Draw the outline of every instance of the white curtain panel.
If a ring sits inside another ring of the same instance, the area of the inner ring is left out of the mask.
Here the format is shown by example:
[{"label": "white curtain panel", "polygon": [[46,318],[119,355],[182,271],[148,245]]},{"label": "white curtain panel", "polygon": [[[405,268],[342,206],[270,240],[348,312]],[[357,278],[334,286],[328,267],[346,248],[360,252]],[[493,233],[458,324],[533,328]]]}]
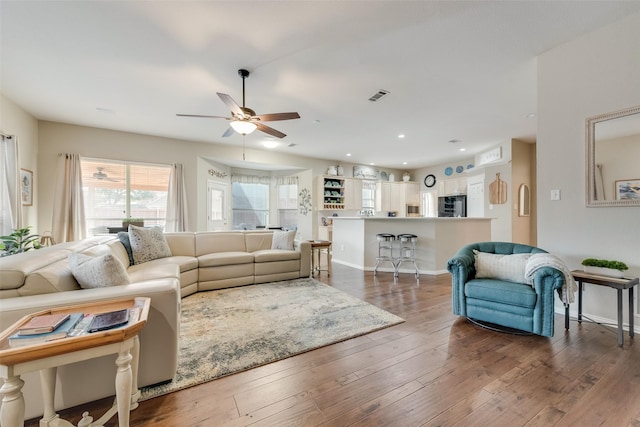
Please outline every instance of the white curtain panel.
[{"label": "white curtain panel", "polygon": [[86,237],[86,227],[82,186],[82,174],[80,156],[74,153],[61,153],[58,158],[53,210],[52,231],[52,236],[57,243],[80,240]]},{"label": "white curtain panel", "polygon": [[19,167],[17,139],[15,136],[2,135],[0,142],[0,235],[7,235],[11,233],[13,229],[22,227],[22,210],[20,186],[20,171]]},{"label": "white curtain panel", "polygon": [[176,163],[172,165],[170,176],[167,200],[166,217],[165,232],[180,232],[188,230],[187,219],[186,185],[184,181],[183,168],[182,164]]}]

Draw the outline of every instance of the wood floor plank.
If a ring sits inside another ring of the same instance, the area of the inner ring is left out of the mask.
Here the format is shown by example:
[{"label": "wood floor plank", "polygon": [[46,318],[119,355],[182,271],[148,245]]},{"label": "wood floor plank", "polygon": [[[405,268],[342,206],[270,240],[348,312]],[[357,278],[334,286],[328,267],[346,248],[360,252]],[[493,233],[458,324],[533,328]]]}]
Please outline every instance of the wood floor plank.
[{"label": "wood floor plank", "polygon": [[[421,275],[418,281],[410,274],[402,274],[396,279],[389,273],[373,274],[334,264],[331,277],[324,273],[318,278],[325,283],[402,317],[405,323],[180,391],[143,402],[131,414],[131,426],[205,427],[274,426],[326,427],[359,426],[550,426],[599,425],[640,427],[640,345],[626,336],[624,348],[618,347],[614,328],[572,320],[569,331],[564,331],[564,317],[558,313],[555,318],[554,337],[518,336],[483,329],[451,313],[451,280],[448,274],[436,276]],[[98,415],[112,405],[113,399],[108,398],[60,412],[62,416],[77,423],[85,410]],[[25,427],[37,427],[39,420],[28,420]],[[117,419],[112,419],[105,427],[117,426]]]}]

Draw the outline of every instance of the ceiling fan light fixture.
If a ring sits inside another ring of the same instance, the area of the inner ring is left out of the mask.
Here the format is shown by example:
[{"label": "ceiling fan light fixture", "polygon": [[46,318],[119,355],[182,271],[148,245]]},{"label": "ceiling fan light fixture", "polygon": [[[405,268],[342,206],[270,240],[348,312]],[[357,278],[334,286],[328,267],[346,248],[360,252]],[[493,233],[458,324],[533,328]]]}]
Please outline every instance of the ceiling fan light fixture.
[{"label": "ceiling fan light fixture", "polygon": [[257,125],[251,122],[242,120],[233,120],[235,121],[231,121],[230,125],[236,132],[240,134],[245,135],[252,133],[257,127]]}]

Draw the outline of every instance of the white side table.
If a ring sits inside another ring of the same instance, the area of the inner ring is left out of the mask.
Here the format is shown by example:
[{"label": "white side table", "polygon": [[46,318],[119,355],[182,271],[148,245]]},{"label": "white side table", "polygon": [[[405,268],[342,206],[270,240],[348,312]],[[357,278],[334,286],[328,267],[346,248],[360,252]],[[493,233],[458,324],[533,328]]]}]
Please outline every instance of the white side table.
[{"label": "white side table", "polygon": [[[129,426],[129,411],[136,408],[140,393],[137,386],[137,376],[139,349],[138,334],[146,323],[150,305],[150,298],[135,298],[131,299],[106,301],[98,303],[77,305],[42,311],[25,317],[0,334],[0,377],[5,381],[0,390],[2,397],[2,406],[0,410],[0,424],[4,427],[24,426],[25,402],[21,391],[24,381],[19,377],[24,373],[40,370],[44,403],[44,413],[40,423],[40,427],[73,427],[71,423],[60,418],[54,408],[54,398],[57,367],[110,354],[117,354],[116,365],[116,405],[109,410],[96,422],[85,412],[77,427],[101,426],[117,412],[120,427]],[[135,306],[141,307],[139,318],[120,328],[21,347],[9,347],[7,338],[32,317],[45,314],[82,312],[89,313],[101,313]]]}]

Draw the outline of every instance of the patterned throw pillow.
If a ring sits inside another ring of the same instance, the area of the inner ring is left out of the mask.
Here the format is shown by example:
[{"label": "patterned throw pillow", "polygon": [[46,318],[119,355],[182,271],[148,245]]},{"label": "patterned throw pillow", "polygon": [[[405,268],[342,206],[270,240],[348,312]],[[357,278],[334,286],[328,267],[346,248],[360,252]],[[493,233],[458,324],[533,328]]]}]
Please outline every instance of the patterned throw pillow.
[{"label": "patterned throw pillow", "polygon": [[152,228],[146,228],[129,225],[128,232],[132,250],[133,259],[135,264],[139,264],[160,258],[172,256],[170,249],[161,229],[156,227]]},{"label": "patterned throw pillow", "polygon": [[491,278],[519,283],[525,283],[525,268],[531,253],[503,255],[481,252],[474,250],[476,278]]},{"label": "patterned throw pillow", "polygon": [[110,254],[94,257],[78,253],[73,253],[69,255],[68,260],[72,274],[82,289],[88,289],[113,286],[126,284],[130,283],[129,277],[123,264],[117,258]]},{"label": "patterned throw pillow", "polygon": [[282,231],[277,230],[273,232],[272,243],[271,249],[294,250],[294,242],[296,230]]}]

